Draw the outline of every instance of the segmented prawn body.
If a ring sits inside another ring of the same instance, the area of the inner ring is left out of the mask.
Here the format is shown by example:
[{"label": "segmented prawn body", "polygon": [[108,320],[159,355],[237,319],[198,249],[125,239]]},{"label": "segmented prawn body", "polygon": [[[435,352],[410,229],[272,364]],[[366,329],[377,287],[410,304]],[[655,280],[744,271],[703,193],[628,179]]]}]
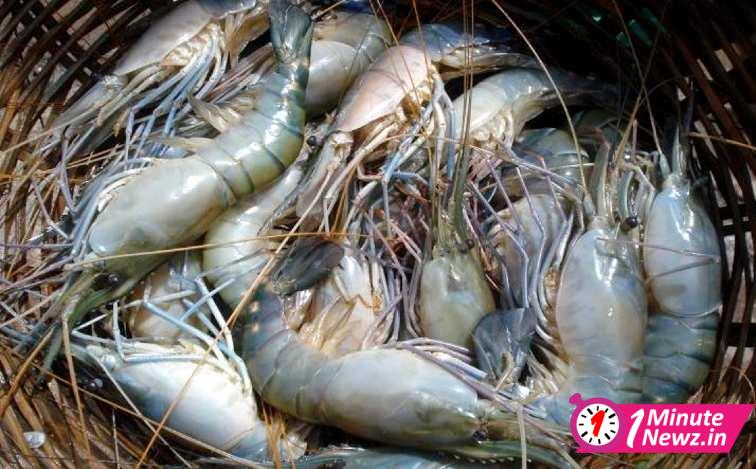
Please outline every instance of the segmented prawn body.
[{"label": "segmented prawn body", "polygon": [[[212,358],[200,363],[205,350],[188,343],[166,346],[144,343],[137,343],[130,346],[124,356],[109,347],[97,343],[74,347],[76,357],[91,367],[96,374],[109,376],[129,401],[145,417],[158,423],[172,407],[166,426],[205,444],[240,457],[260,461],[270,460],[269,442],[265,423],[260,420],[252,390],[243,386],[241,377],[231,365]],[[304,453],[305,444],[292,437],[276,443],[282,455],[295,459]],[[161,358],[151,361],[153,355]]]},{"label": "segmented prawn body", "polygon": [[[560,341],[568,362],[567,376],[556,394],[545,399],[548,412],[555,421],[563,425],[569,424],[572,407],[569,403],[569,397],[576,392],[587,398],[600,396],[620,403],[637,402],[641,397],[641,366],[647,317],[647,302],[638,253],[634,244],[628,236],[611,223],[610,212],[606,202],[606,171],[610,150],[608,143],[604,142],[596,158],[592,184],[596,211],[585,232],[580,235],[570,249],[561,268],[555,307],[556,321]],[[575,294],[590,291],[590,295]]]},{"label": "segmented prawn body", "polygon": [[719,261],[721,254],[715,229],[705,209],[696,198],[685,173],[686,168],[683,142],[676,141],[672,151],[672,172],[665,177],[662,189],[654,199],[646,221],[644,236],[643,259],[654,306],[646,338],[643,380],[643,398],[651,402],[685,402],[704,382],[716,349],[718,310],[721,305],[721,277]]},{"label": "segmented prawn body", "polygon": [[[214,219],[239,198],[259,190],[280,176],[296,157],[302,144],[302,133],[304,126],[303,95],[307,80],[307,66],[311,29],[309,16],[270,12],[281,16],[271,33],[280,61],[277,71],[266,80],[264,93],[253,110],[243,116],[240,122],[215,138],[212,144],[201,148],[196,154],[180,160],[165,161],[147,169],[123,187],[95,220],[89,240],[93,253],[99,257],[169,248],[188,242],[203,234]],[[128,215],[140,208],[140,217],[136,220]],[[155,205],[154,199],[159,193],[165,202]],[[297,17],[297,21],[282,22]]]},{"label": "segmented prawn body", "polygon": [[[581,163],[591,162],[588,153],[580,149],[580,153],[576,152],[574,140],[569,133],[561,129],[548,128],[544,129],[525,130],[520,134],[516,146],[519,154],[526,162],[536,166],[544,167],[565,180],[556,181],[575,186],[581,183]],[[541,193],[549,193],[549,182],[542,175],[527,172],[524,176],[528,192],[532,194]],[[508,184],[509,194],[519,196],[523,194],[519,184]],[[584,165],[583,170],[586,180],[590,179],[591,169],[590,165]],[[510,178],[515,179],[509,171]]]},{"label": "segmented prawn body", "polygon": [[208,279],[215,287],[220,288],[219,295],[227,305],[234,307],[241,302],[242,297],[264,266],[270,259],[278,243],[276,239],[268,237],[276,232],[264,230],[274,215],[295,190],[305,172],[301,164],[294,163],[283,176],[270,187],[260,192],[247,197],[225,212],[213,222],[205,236],[205,243],[211,246],[203,250],[202,263]]},{"label": "segmented prawn body", "polygon": [[[341,261],[343,251],[339,246],[320,243],[315,250],[310,243],[305,250],[289,257],[280,271],[282,276],[259,289],[245,319],[243,338],[243,353],[253,385],[267,403],[304,421],[335,426],[357,436],[402,446],[430,448],[470,455],[497,454],[501,457],[519,454],[519,442],[503,441],[480,441],[476,435],[487,434],[490,438],[517,439],[519,434],[515,416],[480,397],[474,389],[450,372],[408,350],[382,348],[357,351],[333,358],[312,349],[287,327],[284,320],[286,297],[295,291],[315,284]],[[535,445],[527,453],[533,459],[555,463],[554,454]],[[530,443],[549,445],[547,436],[526,425],[525,430]]]},{"label": "segmented prawn body", "polygon": [[[281,175],[297,156],[302,145],[305,121],[304,94],[307,81],[312,29],[311,19],[300,9],[284,3],[274,2],[270,7],[272,43],[278,59],[276,71],[268,76],[255,108],[243,115],[240,121],[215,138],[211,145],[202,146],[196,153],[183,159],[158,161],[122,186],[96,218],[89,232],[88,242],[91,252],[87,258],[94,264],[62,296],[67,309],[65,315],[68,322],[74,322],[88,310],[125,292],[165,258],[161,255],[122,256],[130,254],[169,249],[191,242],[203,234],[216,217],[240,198],[263,188]],[[99,290],[92,286],[103,275],[111,280],[110,284]],[[59,348],[53,343],[52,354]]]},{"label": "segmented prawn body", "polygon": [[330,12],[327,17],[318,20],[313,33],[313,42],[310,60],[309,79],[305,99],[305,107],[308,118],[317,117],[333,109],[344,95],[354,80],[361,75],[390,43],[391,37],[388,25],[382,20],[371,14],[341,11]]},{"label": "segmented prawn body", "polygon": [[[528,68],[514,68],[496,74],[481,81],[454,101],[455,139],[461,141],[465,116],[465,101],[469,99],[469,137],[471,142],[488,148],[502,141],[505,148],[510,149],[526,122],[541,114],[545,109],[559,104],[558,94],[544,71]],[[565,72],[556,70],[549,70],[566,104],[593,103],[608,105],[616,101],[616,90],[612,87]]]}]

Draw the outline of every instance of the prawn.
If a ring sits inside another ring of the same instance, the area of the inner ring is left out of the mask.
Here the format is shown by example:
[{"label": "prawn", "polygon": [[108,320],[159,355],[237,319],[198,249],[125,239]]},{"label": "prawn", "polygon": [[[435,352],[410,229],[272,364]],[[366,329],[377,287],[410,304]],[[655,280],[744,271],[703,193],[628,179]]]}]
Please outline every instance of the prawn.
[{"label": "prawn", "polygon": [[[543,400],[551,418],[563,425],[568,425],[571,411],[568,399],[576,391],[586,397],[601,396],[620,403],[637,402],[641,399],[641,366],[647,317],[647,298],[642,280],[639,254],[625,233],[613,226],[606,194],[606,174],[610,152],[609,144],[604,140],[601,144],[591,180],[592,199],[587,197],[585,202],[590,221],[587,230],[580,235],[569,250],[562,266],[555,302],[556,323],[561,344],[568,359],[567,378],[557,393]],[[576,295],[575,292],[591,292],[591,295]]]},{"label": "prawn", "polygon": [[[328,217],[334,205],[337,193],[350,174],[367,160],[386,153],[391,155],[381,169],[381,174],[374,176],[363,193],[367,195],[380,185],[387,200],[388,185],[402,164],[410,159],[425,143],[432,128],[445,129],[451,118],[451,101],[443,88],[443,83],[436,67],[452,55],[458,56],[463,50],[471,50],[471,64],[504,65],[520,58],[520,54],[492,47],[491,39],[482,34],[471,37],[459,28],[423,25],[421,30],[430,29],[440,39],[423,44],[419,40],[423,33],[410,33],[407,40],[385,50],[351,86],[344,97],[335,119],[324,142],[316,165],[308,179],[306,187],[297,204],[297,213],[301,216],[311,205],[310,218],[315,221],[320,216],[320,225],[330,230]],[[409,135],[398,144],[392,136]],[[341,172],[336,174],[348,157],[352,160]],[[354,205],[358,206],[365,197],[361,197]],[[428,132],[419,132],[424,127]]]},{"label": "prawn", "polygon": [[[189,343],[164,346],[143,342],[129,344],[121,354],[106,344],[90,343],[83,345],[75,344],[72,348],[75,357],[93,370],[94,374],[109,378],[127,401],[142,415],[154,421],[159,421],[168,410],[172,409],[166,424],[169,428],[205,444],[236,456],[257,461],[271,460],[266,425],[258,416],[257,406],[251,388],[244,388],[239,372],[224,362],[214,358],[203,361],[203,349]],[[306,445],[292,433],[277,444],[281,453],[295,459],[303,454]]]},{"label": "prawn", "polygon": [[[288,295],[317,283],[342,261],[343,247],[320,240],[310,239],[291,252],[279,269],[275,279],[260,286],[244,319],[242,352],[254,387],[269,404],[304,421],[335,426],[360,437],[403,446],[441,450],[486,459],[519,455],[519,433],[514,412],[498,407],[491,401],[480,397],[475,389],[449,371],[407,349],[387,348],[360,350],[334,358],[312,349],[287,327],[284,318]],[[524,429],[529,444],[528,456],[544,463],[559,464],[561,460],[552,452],[553,442],[528,415]]]},{"label": "prawn", "polygon": [[[107,125],[119,127],[126,123],[127,141],[134,133],[146,136],[159,115],[168,115],[165,132],[170,133],[171,123],[178,109],[184,107],[188,96],[202,97],[219,81],[229,61],[234,62],[247,42],[264,33],[267,28],[267,0],[191,0],[176,7],[150,27],[116,64],[114,68],[52,122],[53,132],[65,140],[63,162],[77,152],[90,151],[110,134],[102,129]],[[157,102],[151,115],[139,129],[133,129],[137,112]]]},{"label": "prawn", "polygon": [[[89,310],[131,290],[135,283],[162,262],[164,254],[131,256],[138,253],[174,248],[190,242],[203,234],[215,218],[238,199],[263,187],[281,175],[297,156],[302,145],[305,117],[303,108],[313,23],[304,11],[283,1],[273,1],[269,9],[272,42],[279,62],[275,71],[266,79],[263,93],[254,109],[245,114],[240,121],[191,156],[178,160],[160,161],[144,170],[121,187],[89,228],[87,241],[91,251],[87,257],[88,267],[63,293],[58,304],[64,305],[63,320],[74,323]],[[62,339],[59,331],[46,360],[48,367],[57,353]],[[165,202],[156,204],[156,197],[161,197]]]},{"label": "prawn", "polygon": [[643,399],[650,402],[685,402],[704,382],[716,349],[718,310],[722,303],[719,260],[721,255],[716,231],[705,209],[692,193],[693,189],[686,175],[686,145],[680,140],[684,134],[678,127],[671,153],[672,171],[664,176],[662,190],[654,198],[645,223],[643,251],[643,258],[649,290],[654,301],[646,338],[643,380]]}]

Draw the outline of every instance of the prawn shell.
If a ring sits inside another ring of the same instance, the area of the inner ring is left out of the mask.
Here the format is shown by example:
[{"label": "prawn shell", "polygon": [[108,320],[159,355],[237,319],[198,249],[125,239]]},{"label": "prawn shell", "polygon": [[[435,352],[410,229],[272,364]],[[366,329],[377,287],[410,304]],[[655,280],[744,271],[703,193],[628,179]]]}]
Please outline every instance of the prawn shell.
[{"label": "prawn shell", "polygon": [[[326,281],[318,287],[313,297],[311,308],[312,314],[303,326],[299,328],[298,335],[304,342],[328,355],[338,356],[361,349],[373,324],[382,308],[382,295],[374,289],[368,265],[349,255],[345,255]],[[343,293],[338,285],[343,285]]]},{"label": "prawn shell", "polygon": [[[109,368],[112,377],[145,415],[152,420],[160,421],[170,407],[172,411],[166,423],[171,428],[212,446],[238,455],[264,457],[267,451],[267,438],[265,426],[257,416],[257,408],[253,395],[242,390],[240,379],[210,364],[198,364],[192,361],[162,361],[125,363],[113,353],[105,352],[100,347],[88,346],[90,353],[99,355],[98,360]],[[176,353],[170,348],[148,344],[141,344],[154,353],[165,354]],[[181,395],[173,407],[173,401]],[[191,377],[191,381],[184,387]]]},{"label": "prawn shell", "polygon": [[296,164],[290,167],[281,179],[265,190],[247,197],[218,217],[209,228],[204,243],[217,246],[206,248],[203,252],[203,267],[213,285],[218,286],[228,279],[238,277],[235,281],[220,291],[220,295],[224,302],[231,307],[238,305],[242,297],[269,259],[276,245],[275,240],[261,238],[253,239],[262,235],[260,230],[296,187],[303,174],[302,168]]},{"label": "prawn shell", "polygon": [[[558,103],[557,92],[546,74],[540,70],[525,68],[513,68],[488,77],[469,90],[471,105],[469,133],[475,140],[486,142],[502,138],[507,144],[511,145],[526,123],[537,116],[546,109]],[[566,104],[586,104],[605,105],[616,102],[619,93],[615,87],[590,79],[585,79],[571,73],[552,68],[550,73]],[[461,139],[463,119],[468,117],[464,114],[466,93],[454,100],[455,122],[456,139]]]},{"label": "prawn shell", "polygon": [[386,47],[390,40],[390,32],[386,23],[373,15],[340,11],[334,11],[316,23],[313,35],[313,42],[310,59],[310,75],[306,95],[306,107],[309,118],[321,115],[335,107],[353,82],[378,56]]},{"label": "prawn shell", "polygon": [[376,58],[371,55],[377,50],[382,51],[391,40],[391,33],[386,22],[378,18],[372,14],[356,13],[341,11],[335,11],[332,15],[316,24],[313,34],[313,41],[325,40],[334,41],[348,45],[360,51],[360,63],[357,67],[364,68],[368,63]]},{"label": "prawn shell", "polygon": [[452,253],[432,260],[425,265],[422,272],[419,315],[422,329],[428,337],[471,348],[473,345],[472,338],[475,327],[482,317],[495,309],[494,299],[479,262],[469,253]]},{"label": "prawn shell", "polygon": [[[525,160],[540,166],[540,157],[542,157],[546,167],[559,175],[571,180],[576,187],[580,180],[580,159],[587,163],[590,159],[588,154],[581,149],[581,158],[578,158],[572,136],[563,129],[546,129],[526,130],[522,132],[518,138],[522,155]],[[526,178],[529,192],[548,192],[548,182],[538,175],[532,176],[528,174]],[[586,165],[584,169],[586,181],[590,179],[591,165]]]},{"label": "prawn shell", "polygon": [[204,234],[212,221],[239,198],[265,187],[282,174],[295,160],[302,146],[305,115],[303,108],[309,58],[311,20],[302,10],[293,10],[271,19],[274,38],[278,37],[280,58],[292,52],[289,62],[280,62],[277,70],[265,80],[262,93],[254,109],[242,115],[238,122],[219,135],[209,144],[200,147],[195,155],[179,160],[163,160],[146,169],[122,188],[100,214],[93,225],[89,240],[92,250],[99,257],[166,249],[186,244]]},{"label": "prawn shell", "polygon": [[340,42],[327,40],[320,40],[313,43],[311,51],[309,77],[305,100],[305,104],[308,116],[315,116],[320,115],[330,110],[343,94],[360,70],[352,70],[354,60],[358,52],[351,46]]},{"label": "prawn shell", "polygon": [[178,46],[190,40],[202,31],[213,19],[213,15],[196,0],[191,0],[176,7],[165,16],[160,19],[145,32],[120,60],[111,73],[118,76],[126,75],[149,65],[159,63]]},{"label": "prawn shell", "polygon": [[[394,350],[371,349],[346,355],[332,365],[338,366],[328,386],[328,391],[324,396],[324,407],[328,409],[329,419],[340,423],[340,427],[347,432],[368,438],[383,435],[386,442],[405,445],[410,441],[417,445],[429,444],[434,446],[468,441],[479,427],[479,416],[469,410],[480,408],[476,392],[461,381],[446,371],[409,352]],[[372,366],[372,362],[386,365]]]},{"label": "prawn shell", "polygon": [[654,245],[680,250],[689,251],[715,257],[721,256],[716,231],[705,210],[691,195],[689,185],[671,182],[654,199],[646,224],[645,241],[649,246],[644,246],[644,264],[647,274],[651,277],[650,288],[654,298],[662,312],[682,316],[696,316],[712,312],[721,306],[721,273],[719,263],[712,262],[671,273],[667,272],[704,260],[699,257],[684,255],[679,253],[653,248]]},{"label": "prawn shell", "polygon": [[599,377],[616,376],[618,371],[633,368],[643,354],[643,344],[646,333],[647,312],[646,307],[646,292],[640,276],[640,267],[634,247],[626,241],[622,235],[617,239],[608,228],[594,227],[583,234],[574,245],[564,264],[556,299],[556,317],[559,336],[578,376],[582,374]]},{"label": "prawn shell", "polygon": [[[89,239],[90,247],[99,258],[117,255],[158,250],[185,244],[201,236],[214,218],[220,214],[224,208],[232,204],[235,198],[220,177],[207,164],[195,157],[190,157],[179,160],[163,160],[148,168],[128,184],[124,185],[111,202],[107,205],[94,222]],[[142,212],[134,214],[134,207],[139,207]]]},{"label": "prawn shell", "polygon": [[394,46],[385,51],[376,61],[349,89],[334,124],[335,131],[351,132],[361,128],[370,123],[394,113],[408,94],[415,92],[422,92],[422,85],[427,82],[431,72],[430,60],[422,50],[407,46]]},{"label": "prawn shell", "polygon": [[[527,121],[541,113],[544,107],[539,98],[545,94],[553,93],[553,88],[541,71],[527,69],[512,69],[489,77],[477,84],[468,92],[470,101],[469,132],[471,137],[482,142],[506,134],[517,135]],[[465,113],[465,93],[453,101],[456,138],[461,140]]]},{"label": "prawn shell", "polygon": [[650,317],[645,347],[644,371],[642,380],[643,386],[644,401],[653,402],[673,402],[684,403],[702,385],[709,374],[710,366],[716,351],[716,338],[719,321],[717,312],[701,317],[678,317],[662,314],[655,314]]}]

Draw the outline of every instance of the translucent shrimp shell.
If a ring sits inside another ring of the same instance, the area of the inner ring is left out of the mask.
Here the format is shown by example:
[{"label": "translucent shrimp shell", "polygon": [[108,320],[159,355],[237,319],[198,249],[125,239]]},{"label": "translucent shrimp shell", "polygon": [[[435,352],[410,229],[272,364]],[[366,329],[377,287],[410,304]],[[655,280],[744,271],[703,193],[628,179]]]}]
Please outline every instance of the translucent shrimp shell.
[{"label": "translucent shrimp shell", "polygon": [[[689,183],[681,181],[678,176],[673,175],[664,182],[664,188],[655,198],[648,216],[645,233],[644,266],[650,278],[650,289],[661,311],[679,316],[699,316],[716,310],[721,304],[721,267],[716,261],[721,254],[715,229],[704,209],[691,194]],[[657,248],[655,246],[701,254],[692,256]]]},{"label": "translucent shrimp shell", "polygon": [[[97,360],[108,369],[109,373],[147,418],[159,421],[180,395],[166,423],[171,428],[212,446],[239,456],[259,460],[267,459],[268,445],[266,427],[257,415],[257,407],[252,393],[243,391],[240,379],[232,372],[224,370],[210,364],[201,364],[187,360],[124,362],[116,353],[98,345],[88,345],[87,350],[90,357]],[[142,351],[164,355],[190,351],[188,349],[147,344],[141,344]]]},{"label": "translucent shrimp shell", "polygon": [[389,44],[391,38],[387,23],[371,14],[337,11],[318,21],[313,34],[313,44],[310,59],[310,75],[306,96],[306,106],[309,117],[320,115],[332,109],[344,95],[351,84],[380,54]]},{"label": "translucent shrimp shell", "polygon": [[276,239],[266,239],[260,231],[277,209],[282,205],[289,194],[294,191],[303,174],[303,168],[296,164],[289,168],[281,179],[262,192],[249,196],[221,215],[210,227],[205,237],[205,243],[213,246],[203,250],[203,269],[208,272],[208,279],[217,287],[231,279],[235,279],[232,283],[221,290],[220,296],[228,306],[235,307],[270,257],[276,245]]},{"label": "translucent shrimp shell", "polygon": [[573,392],[579,392],[585,397],[604,397],[620,402],[634,402],[640,398],[640,370],[647,319],[646,296],[634,247],[622,236],[617,237],[599,218],[592,228],[583,234],[572,248],[564,264],[556,300],[556,317],[559,334],[563,346],[570,359],[570,369],[567,383],[562,388],[555,413],[556,420],[565,424],[569,422],[570,408],[567,400]]},{"label": "translucent shrimp shell", "polygon": [[470,253],[454,252],[434,259],[423,266],[419,311],[421,326],[425,335],[432,338],[467,347],[472,349],[472,333],[479,320],[485,315],[495,309],[495,302],[478,259]]},{"label": "translucent shrimp shell", "polygon": [[394,46],[385,51],[367,71],[361,75],[348,91],[334,125],[335,130],[350,132],[361,128],[372,122],[396,112],[401,103],[407,96],[425,98],[429,96],[428,80],[431,71],[429,59],[422,50],[407,46]]},{"label": "translucent shrimp shell", "polygon": [[213,0],[191,0],[176,7],[168,14],[160,19],[146,31],[121,59],[111,73],[117,76],[122,76],[140,69],[148,65],[159,63],[179,46],[186,43],[197,35],[214,19],[220,19],[228,14],[251,9],[261,4],[268,3],[263,0],[237,0],[233,1]]}]

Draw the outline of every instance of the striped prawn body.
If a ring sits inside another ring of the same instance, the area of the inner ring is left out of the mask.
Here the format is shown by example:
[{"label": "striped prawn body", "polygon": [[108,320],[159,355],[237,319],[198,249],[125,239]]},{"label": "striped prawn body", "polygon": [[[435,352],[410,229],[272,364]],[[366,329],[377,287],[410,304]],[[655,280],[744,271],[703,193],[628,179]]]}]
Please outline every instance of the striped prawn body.
[{"label": "striped prawn body", "polygon": [[[302,145],[305,120],[304,99],[308,78],[309,57],[312,38],[312,21],[304,11],[283,0],[276,0],[269,5],[271,39],[278,62],[277,68],[264,82],[256,105],[241,116],[240,120],[190,156],[179,160],[162,160],[146,169],[125,184],[99,214],[90,229],[88,241],[91,251],[87,256],[87,268],[62,294],[51,310],[62,311],[64,320],[73,326],[87,312],[126,293],[142,278],[166,259],[166,254],[145,255],[154,251],[168,250],[187,244],[201,236],[218,216],[241,197],[259,190],[279,177],[297,156]],[[60,349],[63,340],[59,327],[45,359],[45,367],[49,367]]]},{"label": "striped prawn body", "polygon": [[[290,7],[282,12],[271,6],[272,35],[279,61],[278,69],[267,78],[255,107],[243,115],[240,120],[194,154],[184,159],[161,161],[137,176],[121,189],[99,215],[92,228],[89,243],[95,255],[101,257],[172,248],[190,242],[203,234],[215,218],[238,199],[261,189],[278,178],[295,159],[302,145],[305,120],[304,94],[307,83],[311,27],[310,18],[300,10]],[[134,260],[119,261],[104,265],[106,270],[130,275],[129,264]]]}]

